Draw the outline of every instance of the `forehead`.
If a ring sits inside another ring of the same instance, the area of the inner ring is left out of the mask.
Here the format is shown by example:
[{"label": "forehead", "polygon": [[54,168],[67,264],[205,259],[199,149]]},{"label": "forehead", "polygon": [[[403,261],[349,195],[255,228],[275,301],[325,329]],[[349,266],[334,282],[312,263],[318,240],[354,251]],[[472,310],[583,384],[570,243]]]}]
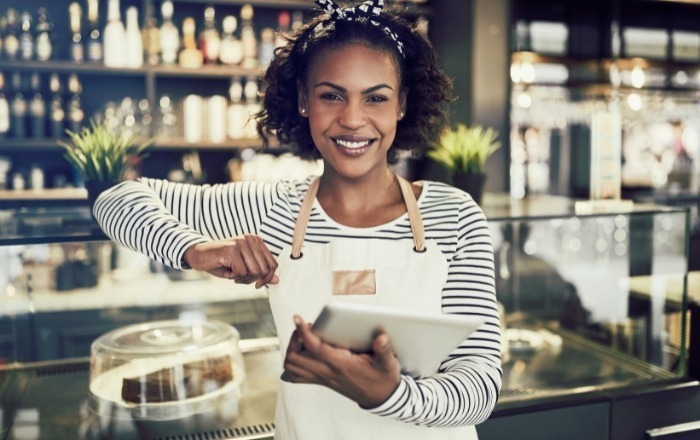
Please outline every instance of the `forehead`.
[{"label": "forehead", "polygon": [[393,57],[389,54],[380,50],[370,48],[361,44],[350,44],[337,48],[327,49],[318,54],[309,67],[308,78],[308,86],[312,87],[319,82],[328,81],[349,88],[353,85],[363,88],[370,87],[377,84],[384,83],[394,86],[395,91],[399,83],[399,70]]}]

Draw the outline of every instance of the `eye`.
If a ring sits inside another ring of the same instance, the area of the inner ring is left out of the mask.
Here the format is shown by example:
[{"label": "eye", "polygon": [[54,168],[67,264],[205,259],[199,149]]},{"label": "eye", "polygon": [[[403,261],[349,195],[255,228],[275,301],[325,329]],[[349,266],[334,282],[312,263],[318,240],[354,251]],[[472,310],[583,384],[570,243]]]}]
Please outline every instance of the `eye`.
[{"label": "eye", "polygon": [[373,103],[380,103],[388,101],[388,98],[384,96],[378,95],[373,95],[368,98],[368,102]]},{"label": "eye", "polygon": [[339,101],[343,99],[336,93],[328,92],[326,92],[321,94],[320,98],[323,100],[330,101]]}]

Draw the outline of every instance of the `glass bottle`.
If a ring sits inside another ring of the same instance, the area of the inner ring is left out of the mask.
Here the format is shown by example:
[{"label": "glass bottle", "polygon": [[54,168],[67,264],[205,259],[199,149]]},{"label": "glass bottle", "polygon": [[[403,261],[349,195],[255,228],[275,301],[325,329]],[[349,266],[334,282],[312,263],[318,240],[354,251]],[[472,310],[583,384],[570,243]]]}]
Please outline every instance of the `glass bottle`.
[{"label": "glass bottle", "polygon": [[275,36],[275,47],[285,46],[287,43],[286,37],[290,36],[291,28],[290,30],[291,22],[291,14],[287,11],[281,11],[278,15],[278,30]]},{"label": "glass bottle", "polygon": [[14,60],[18,58],[20,45],[19,40],[19,33],[18,26],[19,16],[17,11],[13,8],[9,8],[6,13],[7,21],[7,32],[4,38],[4,53],[6,58],[10,60]]},{"label": "glass bottle", "polygon": [[134,6],[128,8],[126,13],[125,48],[125,67],[138,68],[143,65],[144,55],[143,41],[141,32],[139,28],[138,17],[138,9]]},{"label": "glass bottle", "polygon": [[230,139],[237,140],[245,137],[245,125],[247,121],[247,116],[245,103],[243,101],[243,87],[241,78],[237,77],[233,77],[229,90],[229,97],[230,101],[228,110],[227,111],[227,134]]},{"label": "glass bottle", "polygon": [[98,0],[87,0],[88,8],[88,25],[89,33],[86,44],[87,60],[93,62],[102,62],[104,53],[102,37],[99,24],[99,7]]},{"label": "glass bottle", "polygon": [[173,11],[173,3],[169,0],[165,0],[161,6],[161,11],[163,22],[160,29],[160,46],[162,62],[165,64],[171,65],[176,63],[178,58],[178,53],[180,45],[179,29],[172,23]]},{"label": "glass bottle", "polygon": [[45,128],[46,122],[46,104],[41,92],[41,83],[39,73],[34,72],[31,77],[31,88],[32,98],[29,104],[29,115],[31,131],[31,136],[35,138],[42,138],[46,137],[46,132]]},{"label": "glass bottle", "polygon": [[263,68],[267,68],[270,64],[274,56],[275,44],[275,34],[273,28],[263,28],[261,32],[261,42],[259,46],[259,55],[258,55],[260,66]]},{"label": "glass bottle", "polygon": [[64,101],[62,95],[60,80],[58,74],[53,73],[50,78],[49,86],[52,95],[51,99],[49,119],[49,136],[55,138],[63,137],[65,128],[65,118]]},{"label": "glass bottle", "polygon": [[188,17],[183,20],[183,43],[184,47],[179,56],[179,65],[184,68],[198,68],[202,66],[203,62],[203,56],[201,51],[197,48],[195,36],[196,28],[195,21],[192,17]]},{"label": "glass bottle", "polygon": [[32,34],[32,21],[31,14],[25,10],[21,15],[21,32],[19,38],[19,58],[23,60],[30,60],[34,58],[35,52],[35,45],[34,38]]},{"label": "glass bottle", "polygon": [[223,33],[222,34],[221,49],[219,57],[222,64],[231,65],[238,65],[241,61],[243,57],[243,50],[241,41],[237,38],[235,34],[237,27],[237,18],[232,15],[224,17],[222,24]]},{"label": "glass bottle", "polygon": [[104,65],[109,67],[118,68],[123,68],[126,64],[126,34],[124,26],[121,20],[119,0],[108,0],[108,10],[107,23],[104,30]]},{"label": "glass bottle", "polygon": [[254,13],[253,7],[249,4],[245,4],[241,9],[241,39],[243,47],[243,56],[242,67],[247,68],[256,68],[258,65],[258,44],[253,23],[252,21]]},{"label": "glass bottle", "polygon": [[10,108],[9,103],[5,94],[4,95],[5,83],[5,79],[4,74],[0,71],[0,139],[5,137],[9,134],[10,128]]},{"label": "glass bottle", "polygon": [[15,72],[12,76],[12,85],[14,93],[10,106],[11,117],[11,121],[10,125],[13,138],[25,138],[27,135],[26,119],[27,113],[27,106],[26,101],[22,92],[22,78],[20,72]]},{"label": "glass bottle", "polygon": [[178,119],[174,109],[174,106],[171,99],[168,95],[162,95],[159,101],[159,110],[160,114],[159,129],[158,135],[164,139],[172,139],[178,136],[177,129]]},{"label": "glass bottle", "polygon": [[82,87],[77,75],[74,73],[70,75],[68,82],[68,87],[70,95],[70,99],[68,103],[68,109],[67,113],[68,121],[67,125],[69,130],[75,133],[81,132],[84,116],[81,100]]},{"label": "glass bottle", "polygon": [[72,36],[70,46],[70,55],[72,62],[81,63],[84,61],[84,50],[81,31],[82,9],[78,2],[72,2],[69,7],[69,20]]},{"label": "glass bottle", "polygon": [[143,29],[143,37],[145,57],[148,64],[152,66],[157,66],[160,62],[160,31],[156,23],[156,20],[153,14],[153,8],[152,3],[148,2],[146,8],[146,16],[145,25]]},{"label": "glass bottle", "polygon": [[257,137],[257,125],[253,117],[256,113],[260,111],[260,106],[258,93],[259,89],[256,77],[251,76],[246,79],[246,83],[244,89],[244,93],[246,101],[246,114],[245,137],[248,138],[253,138]]},{"label": "glass bottle", "polygon": [[292,12],[292,22],[291,27],[292,33],[295,33],[299,28],[303,26],[303,12],[299,10]]},{"label": "glass bottle", "polygon": [[52,58],[53,51],[53,37],[52,33],[55,25],[49,20],[47,9],[43,7],[38,9],[36,29],[35,45],[36,59],[40,61],[46,61]]},{"label": "glass bottle", "polygon": [[199,46],[203,55],[204,61],[208,64],[215,64],[218,62],[221,46],[221,37],[216,27],[215,18],[215,8],[212,6],[207,6],[204,11],[204,28],[201,33],[199,39]]}]

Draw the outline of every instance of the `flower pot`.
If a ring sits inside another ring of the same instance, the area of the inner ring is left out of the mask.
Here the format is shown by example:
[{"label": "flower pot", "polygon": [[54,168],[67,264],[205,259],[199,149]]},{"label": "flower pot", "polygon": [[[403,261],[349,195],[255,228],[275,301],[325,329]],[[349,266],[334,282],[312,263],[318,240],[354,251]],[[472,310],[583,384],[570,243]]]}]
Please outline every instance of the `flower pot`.
[{"label": "flower pot", "polygon": [[468,173],[464,174],[455,174],[452,178],[454,186],[470,194],[477,204],[480,204],[482,199],[484,184],[486,179],[486,175],[482,173]]},{"label": "flower pot", "polygon": [[114,186],[120,182],[116,181],[86,181],[85,185],[88,195],[88,201],[91,211],[96,200],[101,193]]}]

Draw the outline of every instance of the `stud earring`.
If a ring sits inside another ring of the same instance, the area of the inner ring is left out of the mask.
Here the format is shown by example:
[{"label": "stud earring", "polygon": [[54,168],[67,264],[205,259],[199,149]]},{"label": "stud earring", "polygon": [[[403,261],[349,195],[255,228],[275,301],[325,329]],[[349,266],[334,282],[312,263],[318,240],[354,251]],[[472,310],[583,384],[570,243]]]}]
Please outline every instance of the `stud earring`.
[{"label": "stud earring", "polygon": [[306,108],[300,108],[300,112],[302,115],[306,115],[307,111]]}]

